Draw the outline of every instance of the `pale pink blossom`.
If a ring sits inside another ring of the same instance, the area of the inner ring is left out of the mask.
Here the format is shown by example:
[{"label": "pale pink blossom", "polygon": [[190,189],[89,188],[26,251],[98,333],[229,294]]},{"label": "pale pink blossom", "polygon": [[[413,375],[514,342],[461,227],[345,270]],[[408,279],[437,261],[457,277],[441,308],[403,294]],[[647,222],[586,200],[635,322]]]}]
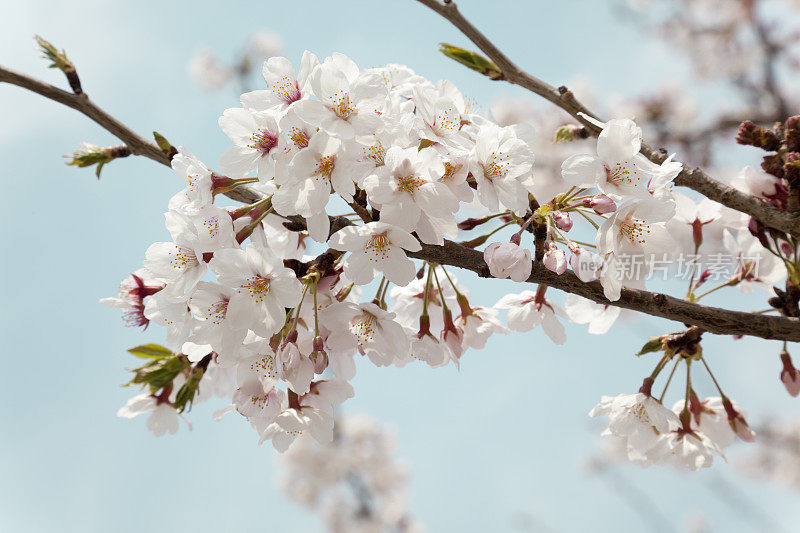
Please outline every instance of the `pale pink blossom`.
[{"label": "pale pink blossom", "polygon": [[531,254],[529,250],[522,248],[518,245],[510,242],[500,243],[496,242],[488,245],[484,251],[484,258],[489,268],[491,275],[497,278],[511,278],[513,281],[520,282],[527,280],[530,275],[532,269]]}]

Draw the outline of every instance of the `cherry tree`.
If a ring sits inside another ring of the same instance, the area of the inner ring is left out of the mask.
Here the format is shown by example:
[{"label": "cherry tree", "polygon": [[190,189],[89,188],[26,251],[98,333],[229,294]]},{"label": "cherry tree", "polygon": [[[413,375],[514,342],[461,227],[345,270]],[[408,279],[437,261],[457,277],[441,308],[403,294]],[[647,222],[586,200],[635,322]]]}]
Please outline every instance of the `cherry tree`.
[{"label": "cherry tree", "polygon": [[[332,530],[375,527],[411,531],[417,526],[403,506],[401,470],[393,464],[384,431],[377,423],[340,416],[336,409],[356,393],[351,385],[360,358],[378,366],[469,364],[469,349],[482,350],[491,336],[541,329],[556,344],[568,342],[564,322],[587,324],[590,334],[608,334],[623,309],[683,324],[664,323],[664,334],[629,349],[651,359],[653,371],[620,393],[598,399],[589,416],[608,418],[606,433],[632,463],[696,470],[708,466],[737,440],[753,442],[757,437],[733,395],[737,384],[719,384],[711,368],[720,362],[702,350],[703,335],[759,337],[780,359],[775,384],[796,397],[800,392],[800,374],[793,364],[789,343],[800,341],[800,116],[790,116],[791,101],[777,84],[775,63],[790,52],[751,1],[734,2],[737,17],[716,21],[715,31],[686,24],[680,36],[684,45],[758,47],[762,71],[753,74],[751,63],[723,73],[754,98],[752,107],[708,125],[704,135],[663,119],[664,98],[620,106],[606,118],[586,107],[567,86],[554,86],[519,68],[447,0],[417,0],[458,28],[479,51],[441,44],[441,52],[493,82],[518,85],[554,105],[565,118],[549,121],[546,144],[523,124],[506,120],[500,107],[482,116],[449,80],[427,80],[403,64],[364,69],[342,53],[322,58],[307,50],[300,58],[278,57],[279,42],[262,37],[251,44],[265,55],[262,87],[242,93],[238,107],[220,111],[219,126],[231,141],[214,165],[156,133],[151,143],[97,106],[83,90],[76,68],[64,52],[37,36],[43,55],[68,78],[69,92],[0,66],[0,79],[75,109],[120,138],[121,145],[103,147],[85,142],[68,163],[101,171],[110,162],[136,154],[172,168],[184,185],[166,203],[165,222],[171,241],[153,243],[106,303],[122,311],[125,322],[135,327],[162,326],[164,340],[129,349],[141,362],[129,383],[142,388],[117,413],[122,417],[147,416],[147,426],[156,436],[178,432],[193,404],[218,395],[229,403],[214,416],[243,416],[262,442],[287,455],[297,499],[325,507]],[[736,142],[763,150],[763,168],[746,167],[728,184],[692,162],[711,164],[709,138],[735,135]],[[480,303],[459,280],[460,270],[475,272],[485,284],[505,277],[520,285],[517,291]],[[766,310],[708,307],[703,300],[713,292],[763,290]],[[221,86],[234,76],[206,56],[194,62],[192,74]],[[670,295],[647,288],[656,273],[681,271],[685,282]],[[698,391],[692,384],[698,372],[710,375],[714,389]],[[713,66],[698,56],[698,69],[707,73]],[[361,453],[365,462],[339,463]]]}]

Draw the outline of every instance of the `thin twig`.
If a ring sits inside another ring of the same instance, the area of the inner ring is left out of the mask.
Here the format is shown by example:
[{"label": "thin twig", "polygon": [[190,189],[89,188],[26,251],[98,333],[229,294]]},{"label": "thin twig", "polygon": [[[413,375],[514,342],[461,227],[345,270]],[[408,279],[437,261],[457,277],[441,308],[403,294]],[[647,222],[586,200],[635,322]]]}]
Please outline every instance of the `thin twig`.
[{"label": "thin twig", "polygon": [[160,163],[169,166],[170,161],[167,155],[156,145],[144,139],[93,103],[85,93],[75,94],[68,92],[46,83],[0,66],[0,81],[16,85],[79,111],[125,143],[134,155],[141,155]]},{"label": "thin twig", "polygon": [[[0,66],[0,83],[4,82],[21,87],[76,110],[89,118],[122,141],[130,150],[132,154],[144,156],[165,166],[170,166],[170,158],[154,143],[148,141],[110,115],[90,100],[86,93],[74,94],[63,90],[34,78]],[[240,186],[225,194],[233,200],[245,203],[253,203],[263,198],[260,194],[248,187]]]}]

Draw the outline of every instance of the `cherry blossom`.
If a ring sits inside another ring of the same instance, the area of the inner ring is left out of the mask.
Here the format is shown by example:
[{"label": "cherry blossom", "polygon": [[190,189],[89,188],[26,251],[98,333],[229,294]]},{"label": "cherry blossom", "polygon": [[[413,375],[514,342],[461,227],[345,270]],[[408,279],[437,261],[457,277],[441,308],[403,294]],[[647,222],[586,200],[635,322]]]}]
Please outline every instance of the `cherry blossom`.
[{"label": "cherry blossom", "polygon": [[195,156],[181,146],[176,155],[172,158],[171,163],[173,170],[187,181],[187,187],[175,195],[169,202],[169,208],[175,210],[181,207],[186,211],[197,209],[210,204],[213,198],[213,183],[212,172]]},{"label": "cherry blossom", "polygon": [[523,332],[531,330],[540,325],[551,340],[557,344],[564,344],[566,340],[566,334],[563,326],[556,316],[567,317],[560,306],[545,298],[542,293],[526,290],[519,294],[510,294],[503,296],[493,307],[500,309],[508,309],[507,324],[513,330]]},{"label": "cherry blossom", "polygon": [[780,379],[789,394],[794,397],[798,396],[800,393],[800,372],[794,366],[788,352],[784,351],[781,352],[782,369],[780,373]]},{"label": "cherry blossom", "polygon": [[[124,406],[118,410],[117,416],[124,418],[133,418],[141,414],[150,413],[147,419],[146,426],[157,438],[168,433],[172,435],[178,432],[179,426],[179,413],[167,403],[163,402],[159,402],[157,398],[147,394],[140,394],[129,399]],[[190,430],[192,424],[183,416]]]},{"label": "cherry blossom", "polygon": [[641,273],[636,277],[627,276],[619,270],[624,266],[620,259],[625,256],[636,258],[645,265],[654,259],[658,259],[657,254],[667,255],[673,241],[664,223],[674,215],[674,202],[650,197],[641,199],[631,199],[621,204],[617,209],[599,228],[596,239],[599,254],[606,260],[600,277],[607,298],[614,301],[619,299],[622,286],[644,287],[644,278]]},{"label": "cherry blossom", "polygon": [[249,244],[244,250],[236,249],[226,249],[216,253],[209,265],[216,275],[220,284],[233,290],[227,307],[226,316],[264,337],[269,337],[283,324],[285,316],[285,307],[295,307],[300,299],[300,283],[291,272],[275,259],[269,250],[254,244]]},{"label": "cherry blossom", "polygon": [[[166,283],[171,290],[167,292],[176,299],[187,299],[196,284],[206,272],[206,264],[203,259],[202,251],[195,249],[187,233],[179,233],[173,236],[176,240],[172,242],[158,242],[151,245],[145,253],[144,268],[152,277]],[[172,229],[179,229],[177,224]]]},{"label": "cherry blossom", "polygon": [[195,252],[202,254],[216,252],[226,248],[231,248],[236,245],[233,222],[229,213],[224,209],[212,205],[208,205],[196,210],[190,215],[186,215],[179,211],[170,211],[165,214],[167,228],[177,241],[181,241],[190,245]]},{"label": "cherry blossom", "polygon": [[531,254],[529,250],[522,248],[518,245],[510,242],[506,243],[499,243],[495,242],[488,245],[484,251],[484,258],[492,275],[497,278],[511,278],[513,281],[520,282],[526,281],[530,275],[532,269]]},{"label": "cherry blossom", "polygon": [[242,104],[247,108],[257,111],[275,110],[280,111],[308,96],[309,92],[307,87],[308,77],[319,62],[316,56],[308,51],[305,51],[302,56],[299,70],[296,74],[290,61],[284,57],[270,57],[263,65],[262,74],[267,86],[267,90],[258,90],[243,94],[241,98]]},{"label": "cherry blossom", "polygon": [[364,179],[364,187],[371,201],[381,209],[383,221],[403,228],[408,231],[416,231],[423,242],[430,244],[443,244],[443,234],[455,236],[456,230],[454,214],[458,209],[458,200],[446,185],[437,180],[444,175],[444,166],[438,154],[431,148],[420,150],[416,148],[402,149],[393,146],[386,152],[384,166],[378,168],[375,173]]},{"label": "cherry blossom", "polygon": [[[661,437],[680,427],[680,422],[677,415],[649,395],[640,392],[633,394],[622,394],[614,397],[602,396],[600,403],[589,412],[590,418],[605,415],[609,416],[608,434],[625,439],[628,456],[632,461],[646,464],[653,459],[647,458],[647,453],[660,441]],[[672,449],[665,446],[667,450]]]},{"label": "cherry blossom", "polygon": [[320,100],[305,100],[297,104],[297,113],[307,122],[315,124],[328,133],[343,139],[351,139],[355,136],[367,134],[380,123],[376,111],[385,97],[386,89],[380,78],[367,72],[362,73],[354,62],[342,54],[335,53],[311,71],[308,82],[314,94]]},{"label": "cherry blossom", "polygon": [[193,340],[198,343],[211,345],[222,360],[237,353],[247,333],[246,327],[236,321],[227,319],[228,306],[233,294],[233,289],[219,284],[200,281],[188,304],[194,320]]},{"label": "cherry blossom", "polygon": [[357,350],[362,354],[368,356],[373,363],[379,366],[391,365],[395,358],[406,353],[410,345],[408,337],[402,326],[394,320],[395,314],[384,310],[372,303],[363,303],[359,305],[348,302],[341,302],[327,307],[321,314],[324,322],[331,331],[326,343],[334,350]]},{"label": "cherry blossom", "polygon": [[265,428],[261,436],[261,442],[270,440],[277,451],[285,451],[294,440],[306,432],[319,442],[323,444],[331,441],[333,437],[333,406],[342,402],[353,395],[352,387],[345,382],[335,381],[322,381],[313,383],[310,391],[299,398],[295,407],[287,404],[274,421]]},{"label": "cherry blossom", "polygon": [[323,242],[327,239],[330,225],[325,209],[332,190],[349,200],[355,191],[353,181],[337,164],[337,158],[341,145],[341,141],[322,133],[313,136],[306,147],[298,152],[292,159],[289,168],[293,177],[284,183],[271,198],[276,211],[282,215],[299,214],[309,220],[309,233],[316,241]]},{"label": "cherry blossom", "polygon": [[767,288],[786,276],[786,267],[780,258],[766,251],[757,239],[748,230],[740,230],[735,233],[725,230],[723,234],[723,242],[726,250],[736,258],[736,270],[732,274],[731,284],[735,284],[742,293],[752,293],[753,284],[757,283]]},{"label": "cherry blossom", "polygon": [[242,415],[250,420],[256,419],[261,423],[272,423],[280,413],[284,395],[279,389],[265,387],[260,380],[250,379],[238,386],[232,397],[232,406]]},{"label": "cherry blossom", "polygon": [[706,468],[712,465],[715,453],[722,455],[720,448],[703,433],[690,431],[675,430],[668,433],[656,441],[655,445],[645,453],[639,461],[644,466],[651,464],[668,464],[683,469],[695,471],[701,468]]},{"label": "cherry blossom", "polygon": [[146,299],[143,313],[146,319],[167,328],[166,345],[172,348],[180,347],[188,338],[191,332],[192,324],[192,318],[187,305],[188,300],[184,296],[176,295],[174,289],[167,288]]},{"label": "cherry blossom", "polygon": [[219,165],[222,172],[234,177],[242,177],[256,168],[258,176],[262,179],[269,179],[274,172],[274,159],[271,152],[278,146],[279,132],[277,121],[278,115],[268,111],[256,112],[243,108],[233,108],[225,110],[219,121],[220,127],[235,145],[223,154],[220,159]]},{"label": "cherry blossom", "polygon": [[708,231],[705,227],[722,217],[720,205],[705,198],[697,203],[681,193],[673,192],[672,196],[676,205],[675,216],[666,222],[672,236],[679,244],[682,250],[693,251],[700,248]]},{"label": "cherry blossom", "polygon": [[149,321],[144,315],[144,299],[156,293],[164,288],[165,284],[153,279],[149,279],[149,273],[144,269],[140,269],[121,281],[117,297],[103,298],[100,302],[123,311],[123,317],[126,323],[131,326],[140,326],[147,328]]},{"label": "cherry blossom", "polygon": [[[751,442],[756,438],[754,434],[744,422],[743,426],[738,420],[746,414],[737,403],[720,397],[710,397],[702,401],[696,400],[693,406],[690,400],[690,409],[692,413],[691,424],[692,429],[708,438],[712,442],[721,450],[730,446],[738,435],[744,440]],[[671,409],[678,414],[684,409],[685,401],[679,399]],[[728,410],[725,406],[726,400],[732,413],[736,413],[732,421],[729,417]],[[734,429],[738,424],[742,427]]]},{"label": "cherry blossom", "polygon": [[423,335],[412,339],[410,353],[411,357],[425,362],[432,368],[437,368],[445,365],[456,358],[446,343],[442,342],[429,333]]},{"label": "cherry blossom", "polygon": [[466,133],[462,129],[465,122],[461,114],[468,110],[463,96],[453,84],[446,80],[441,80],[434,85],[429,83],[420,83],[413,85],[413,98],[419,118],[419,133],[420,137],[447,147],[463,148],[468,145]]},{"label": "cherry blossom", "polygon": [[408,284],[415,275],[414,265],[407,257],[404,250],[415,252],[420,250],[421,246],[412,235],[402,229],[383,222],[371,222],[362,226],[342,228],[330,238],[330,246],[334,249],[351,252],[345,259],[344,273],[357,284],[364,285],[372,281],[377,273],[381,272],[392,282],[401,286]]},{"label": "cherry blossom", "polygon": [[592,281],[599,278],[603,265],[603,260],[599,255],[595,253],[576,246],[573,250],[569,260],[569,264],[575,274],[581,281],[586,282]]},{"label": "cherry blossom", "polygon": [[546,268],[558,274],[561,274],[565,272],[567,267],[567,262],[565,252],[561,249],[551,242],[548,247],[548,248],[543,257],[543,263]]},{"label": "cherry blossom", "polygon": [[576,187],[597,187],[606,194],[621,198],[633,196],[647,197],[654,191],[664,187],[679,173],[682,167],[679,163],[668,160],[660,165],[654,165],[640,153],[642,131],[633,121],[626,119],[617,119],[604,123],[596,123],[603,128],[597,139],[597,156],[577,154],[564,161],[562,168],[562,176],[565,182]]},{"label": "cherry blossom", "polygon": [[616,209],[616,202],[608,196],[604,194],[599,194],[592,197],[585,199],[582,203],[583,206],[591,208],[598,214],[604,214],[614,212]]},{"label": "cherry blossom", "polygon": [[501,205],[520,215],[529,207],[528,194],[532,186],[532,178],[530,174],[533,164],[534,156],[527,144],[516,136],[513,128],[501,128],[492,124],[487,124],[478,131],[474,147],[470,155],[470,170],[476,181],[478,199],[488,210],[497,211]]},{"label": "cherry blossom", "polygon": [[455,321],[455,325],[461,333],[464,345],[476,349],[483,349],[491,335],[496,334],[508,334],[509,330],[497,317],[498,311],[493,308],[474,307],[470,309],[469,313],[459,315]]},{"label": "cherry blossom", "polygon": [[607,333],[620,315],[621,308],[597,303],[573,294],[569,294],[565,299],[564,310],[571,321],[580,324],[588,324],[588,332],[591,334],[601,335]]},{"label": "cherry blossom", "polygon": [[597,243],[600,254],[615,253],[646,253],[652,251],[658,251],[669,250],[672,239],[667,231],[664,223],[674,215],[674,202],[646,198],[641,200],[637,199],[630,200],[620,205],[617,209],[601,226],[597,234]]}]

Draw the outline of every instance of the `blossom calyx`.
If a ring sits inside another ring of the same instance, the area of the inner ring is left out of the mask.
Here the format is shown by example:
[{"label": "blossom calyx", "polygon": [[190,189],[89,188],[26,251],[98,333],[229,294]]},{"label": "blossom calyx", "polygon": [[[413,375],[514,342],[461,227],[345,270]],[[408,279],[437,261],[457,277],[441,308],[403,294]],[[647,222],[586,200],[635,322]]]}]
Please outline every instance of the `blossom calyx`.
[{"label": "blossom calyx", "polygon": [[722,400],[723,406],[726,412],[730,426],[733,431],[738,437],[746,442],[753,442],[755,439],[755,433],[750,428],[742,414],[734,408],[730,399],[723,395]]}]

